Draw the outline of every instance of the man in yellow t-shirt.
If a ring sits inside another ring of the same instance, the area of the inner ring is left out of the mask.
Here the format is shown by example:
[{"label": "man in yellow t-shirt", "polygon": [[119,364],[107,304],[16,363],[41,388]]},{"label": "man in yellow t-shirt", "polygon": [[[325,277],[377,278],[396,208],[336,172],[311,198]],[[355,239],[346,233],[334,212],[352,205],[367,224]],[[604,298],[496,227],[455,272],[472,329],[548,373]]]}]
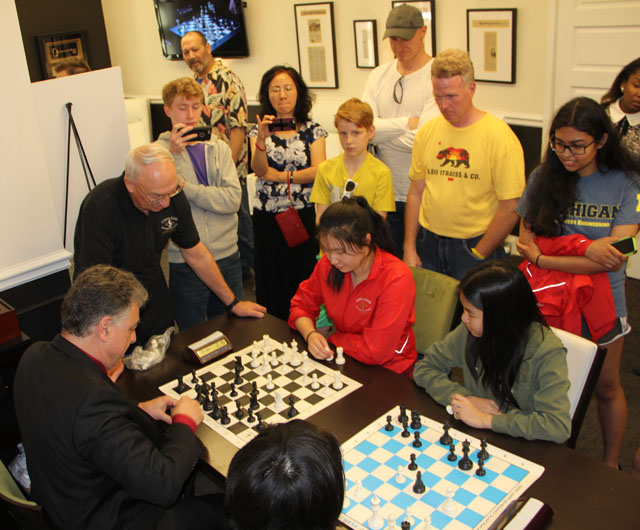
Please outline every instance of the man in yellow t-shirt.
[{"label": "man in yellow t-shirt", "polygon": [[467,52],[459,50],[446,50],[435,58],[432,68],[432,80],[435,98],[442,115],[430,121],[420,128],[415,139],[409,176],[411,182],[407,201],[405,222],[404,260],[410,265],[424,267],[460,279],[470,268],[486,259],[498,259],[506,256],[501,245],[519,218],[514,209],[525,187],[523,151],[519,141],[507,124],[472,104],[475,87],[473,66]]},{"label": "man in yellow t-shirt", "polygon": [[391,172],[387,166],[367,151],[368,142],[373,138],[375,131],[373,124],[374,115],[370,106],[356,98],[352,98],[340,106],[335,117],[335,124],[344,153],[321,163],[318,169],[310,199],[316,206],[316,224],[329,205],[340,200],[345,196],[351,197],[364,196],[372,208],[386,218],[386,213],[395,211],[394,191]]}]

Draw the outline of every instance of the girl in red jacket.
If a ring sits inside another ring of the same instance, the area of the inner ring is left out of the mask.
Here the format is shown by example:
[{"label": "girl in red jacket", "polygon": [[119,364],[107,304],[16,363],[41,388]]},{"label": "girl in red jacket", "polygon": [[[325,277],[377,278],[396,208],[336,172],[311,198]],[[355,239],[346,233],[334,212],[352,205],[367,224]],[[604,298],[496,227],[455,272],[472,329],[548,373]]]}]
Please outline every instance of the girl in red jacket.
[{"label": "girl in red jacket", "polygon": [[[393,245],[388,232],[388,228],[381,216],[371,209],[363,196],[353,199],[345,199],[330,206],[323,214],[317,229],[318,240],[324,255],[317,264],[310,278],[301,283],[291,303],[289,325],[297,329],[306,340],[309,353],[317,359],[331,358],[336,347],[341,346],[346,354],[366,364],[381,365],[395,372],[411,376],[416,358],[415,338],[412,327],[414,320],[415,285],[409,267],[392,254]],[[314,323],[323,302],[336,330],[325,335],[316,329]]]}]

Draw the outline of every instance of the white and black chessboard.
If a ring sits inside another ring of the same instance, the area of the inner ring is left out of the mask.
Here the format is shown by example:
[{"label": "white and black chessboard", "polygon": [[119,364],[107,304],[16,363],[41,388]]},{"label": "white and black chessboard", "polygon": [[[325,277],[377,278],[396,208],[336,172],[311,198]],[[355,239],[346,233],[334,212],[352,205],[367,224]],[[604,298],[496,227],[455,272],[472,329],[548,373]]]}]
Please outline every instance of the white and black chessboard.
[{"label": "white and black chessboard", "polygon": [[[420,431],[422,446],[418,448],[412,446],[415,429],[408,428],[412,436],[404,438],[400,435],[403,429],[398,420],[400,408],[396,407],[372,423],[342,445],[343,459],[346,478],[345,505],[340,520],[355,530],[370,530],[368,522],[371,517],[371,500],[374,494],[380,501],[380,513],[385,520],[383,528],[387,527],[388,517],[393,516],[398,529],[409,506],[412,519],[411,530],[423,530],[425,517],[431,517],[431,528],[453,530],[488,529],[513,501],[519,498],[544,472],[544,467],[490,445],[486,446],[490,458],[484,463],[485,477],[476,476],[477,454],[480,449],[480,440],[453,429],[448,432],[454,441],[458,460],[454,462],[448,461],[449,447],[438,442],[444,431],[442,424],[422,416]],[[458,462],[462,457],[462,443],[465,439],[471,443],[469,455],[474,465],[470,471],[459,470]],[[427,490],[421,494],[413,493],[413,487],[418,469]],[[446,511],[447,489],[454,488],[453,505]],[[410,453],[416,454],[417,471],[409,471]],[[393,431],[385,430],[387,414],[392,416]],[[404,483],[397,483],[399,465],[405,478]]]},{"label": "white and black chessboard", "polygon": [[[306,419],[323,409],[331,405],[362,386],[362,384],[341,374],[342,388],[338,390],[334,389],[335,370],[309,357],[307,361],[307,373],[304,372],[304,363],[295,367],[290,364],[291,355],[284,355],[284,345],[268,337],[266,348],[264,339],[255,343],[259,351],[258,359],[261,364],[255,368],[251,368],[253,345],[236,352],[197,370],[198,383],[205,381],[210,385],[215,382],[219,406],[227,406],[230,422],[226,425],[222,425],[219,420],[212,419],[210,412],[205,412],[204,423],[237,447],[241,448],[257,434],[257,421],[249,422],[248,413],[252,383],[257,382],[259,408],[254,412],[260,412],[264,423],[270,424],[283,423],[290,419],[287,414],[289,409],[288,400],[289,396],[294,396],[295,400],[294,406],[298,413],[295,419]],[[192,374],[187,374],[181,379],[190,388],[181,394],[177,392],[178,386],[177,380],[173,380],[161,386],[160,391],[177,399],[184,395],[196,399],[195,384],[192,380]],[[237,356],[240,356],[244,368],[241,373],[242,383],[236,387],[239,396],[230,397],[231,385],[235,377],[234,369]],[[282,408],[275,410],[274,405],[276,392],[280,393],[284,403]],[[311,384],[315,373],[321,386],[314,391]],[[269,364],[266,372],[263,368],[263,355],[266,351],[268,355]],[[237,403],[243,410],[245,416],[241,419],[236,418]],[[272,351],[277,353],[278,366],[271,366]],[[275,387],[268,391],[266,387],[269,374]]]}]

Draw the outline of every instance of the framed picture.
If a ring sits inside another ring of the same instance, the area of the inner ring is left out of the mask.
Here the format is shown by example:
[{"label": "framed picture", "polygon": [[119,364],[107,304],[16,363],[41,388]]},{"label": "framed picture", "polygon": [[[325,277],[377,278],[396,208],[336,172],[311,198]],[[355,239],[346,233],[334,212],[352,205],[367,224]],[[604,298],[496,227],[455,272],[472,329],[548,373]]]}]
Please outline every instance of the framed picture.
[{"label": "framed picture", "polygon": [[473,62],[477,81],[514,84],[516,80],[516,19],[517,9],[467,9],[467,49]]},{"label": "framed picture", "polygon": [[321,2],[323,3],[299,4],[294,4],[297,43],[300,73],[309,88],[338,88],[338,78],[334,31],[333,2]]},{"label": "framed picture", "polygon": [[434,56],[436,55],[435,24],[435,0],[407,0],[405,1],[391,1],[392,7],[396,7],[403,4],[408,4],[417,8],[421,11],[424,21],[424,25],[427,26],[427,34],[425,40],[425,50],[429,55]]},{"label": "framed picture", "polygon": [[377,31],[376,20],[354,20],[354,32],[356,59],[356,66],[359,68],[375,68],[378,64]]},{"label": "framed picture", "polygon": [[52,69],[55,64],[65,59],[74,58],[83,59],[89,64],[86,48],[86,31],[82,30],[78,31],[40,35],[36,36],[43,75],[45,79],[50,79],[54,77]]}]

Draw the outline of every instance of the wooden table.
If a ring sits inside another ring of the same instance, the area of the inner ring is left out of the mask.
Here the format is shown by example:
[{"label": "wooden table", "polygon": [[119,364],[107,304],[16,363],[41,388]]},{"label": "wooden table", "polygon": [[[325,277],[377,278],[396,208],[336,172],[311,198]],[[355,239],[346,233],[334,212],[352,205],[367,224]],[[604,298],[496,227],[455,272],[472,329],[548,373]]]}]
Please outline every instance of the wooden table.
[{"label": "wooden table", "polygon": [[[556,513],[551,527],[566,530],[577,529],[619,529],[640,527],[640,481],[565,447],[550,442],[525,440],[487,431],[470,428],[456,420],[453,427],[478,438],[486,437],[489,443],[544,466],[546,472],[526,493],[549,504]],[[444,408],[436,403],[418,386],[404,377],[377,366],[366,366],[348,357],[343,371],[346,375],[363,383],[362,387],[311,418],[312,422],[321,428],[333,432],[342,443],[391,408],[402,403],[441,423],[450,419]],[[217,330],[223,331],[238,350],[267,334],[279,341],[289,341],[294,338],[302,345],[302,338],[282,321],[269,315],[262,319],[244,319],[227,315],[218,317],[173,337],[166,359],[157,366],[145,372],[124,371],[117,384],[125,394],[135,400],[145,400],[158,396],[158,386],[189,372],[195,366],[185,362],[181,356],[185,346]],[[225,475],[236,448],[202,423],[198,428],[197,433],[204,446],[202,459],[218,472]]]}]

